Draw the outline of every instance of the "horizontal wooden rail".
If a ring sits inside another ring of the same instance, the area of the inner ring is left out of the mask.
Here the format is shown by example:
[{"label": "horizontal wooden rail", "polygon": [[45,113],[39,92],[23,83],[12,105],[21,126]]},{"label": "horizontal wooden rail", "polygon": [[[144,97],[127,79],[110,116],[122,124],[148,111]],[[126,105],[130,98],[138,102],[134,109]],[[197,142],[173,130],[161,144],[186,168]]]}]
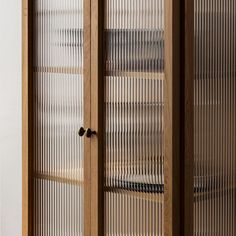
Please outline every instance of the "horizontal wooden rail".
[{"label": "horizontal wooden rail", "polygon": [[45,180],[52,181],[60,183],[62,183],[74,185],[83,185],[83,181],[81,180],[69,177],[66,177],[58,175],[49,174],[39,173],[35,173],[34,176],[35,179]]}]

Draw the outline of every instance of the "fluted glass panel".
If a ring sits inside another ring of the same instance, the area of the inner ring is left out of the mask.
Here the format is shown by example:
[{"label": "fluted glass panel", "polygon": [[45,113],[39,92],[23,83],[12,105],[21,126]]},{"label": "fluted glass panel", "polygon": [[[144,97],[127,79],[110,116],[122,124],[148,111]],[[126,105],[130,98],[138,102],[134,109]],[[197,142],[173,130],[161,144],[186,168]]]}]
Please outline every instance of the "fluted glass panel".
[{"label": "fluted glass panel", "polygon": [[34,0],[34,64],[33,68],[34,100],[34,212],[33,216],[34,228],[34,235],[42,236],[49,235],[63,236],[65,235],[72,236],[83,235],[83,199],[84,195],[83,178],[84,157],[83,150],[83,139],[79,138],[77,133],[79,129],[83,124],[83,76],[82,72],[83,64],[83,0]]},{"label": "fluted glass panel", "polygon": [[194,235],[231,236],[236,235],[236,195],[235,191],[236,185],[236,79],[236,0],[194,0],[195,16],[194,29],[195,27],[195,69],[194,92],[194,136],[195,188],[194,219]]},{"label": "fluted glass panel", "polygon": [[163,71],[163,57],[164,51],[163,32],[164,18],[163,14],[164,6],[164,0],[105,0],[105,28],[104,32],[105,42],[105,123],[106,130],[105,141],[105,194],[105,235],[163,235],[163,193],[164,189],[163,172],[163,83],[164,76]]}]

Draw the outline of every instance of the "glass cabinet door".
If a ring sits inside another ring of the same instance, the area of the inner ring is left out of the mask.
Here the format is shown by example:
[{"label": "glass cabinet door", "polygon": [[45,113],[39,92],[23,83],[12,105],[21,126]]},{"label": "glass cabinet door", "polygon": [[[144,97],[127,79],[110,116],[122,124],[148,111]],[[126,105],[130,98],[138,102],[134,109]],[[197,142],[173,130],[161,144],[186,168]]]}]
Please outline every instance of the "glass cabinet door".
[{"label": "glass cabinet door", "polygon": [[236,185],[236,97],[236,79],[235,74],[236,62],[235,58],[236,48],[236,3],[232,0],[217,0],[213,1],[209,0],[194,0],[194,22],[195,38],[194,42],[195,50],[194,104],[194,162],[195,166],[194,207],[194,235],[224,235],[231,236],[236,235],[236,193],[235,189]]},{"label": "glass cabinet door", "polygon": [[[27,96],[24,114],[27,118],[23,139],[27,153],[23,159],[26,172],[23,177],[24,200],[23,205],[27,212],[23,217],[26,224],[26,231],[35,236],[110,236],[169,235],[183,223],[183,229],[189,224],[195,235],[236,235],[236,190],[236,126],[236,85],[235,81],[236,23],[236,5],[234,0],[197,0],[191,1],[135,0],[24,0],[23,13],[27,42],[24,42],[24,65]],[[170,232],[167,223],[164,231],[164,208],[166,223],[170,214]],[[165,187],[164,183],[164,161],[172,166],[165,169]],[[97,133],[89,128],[91,124],[96,127]],[[186,53],[193,43],[193,52]],[[186,141],[188,137],[193,140],[193,145]],[[192,90],[193,102],[188,98]],[[190,105],[193,111],[188,117],[189,110]],[[191,5],[194,14],[189,14]],[[192,69],[194,74],[190,84]],[[186,63],[189,58],[195,61]],[[180,7],[186,2],[184,10]],[[93,140],[88,139],[95,133]],[[171,18],[167,13],[170,8]]]},{"label": "glass cabinet door", "polygon": [[34,156],[33,160],[34,164],[34,199],[33,230],[35,236],[54,235],[58,236],[63,235],[71,236],[84,235],[84,139],[78,136],[78,130],[84,126],[84,103],[83,98],[84,94],[83,53],[83,16],[84,8],[83,0],[34,0],[34,25],[33,30],[34,36],[33,55],[34,53],[33,71],[34,127]]},{"label": "glass cabinet door", "polygon": [[163,113],[164,47],[164,1],[160,0],[105,0],[105,23],[104,27],[105,49],[105,142],[105,184],[104,188],[105,208],[105,235],[163,235],[163,202],[164,198],[163,161],[164,156],[163,129]]}]

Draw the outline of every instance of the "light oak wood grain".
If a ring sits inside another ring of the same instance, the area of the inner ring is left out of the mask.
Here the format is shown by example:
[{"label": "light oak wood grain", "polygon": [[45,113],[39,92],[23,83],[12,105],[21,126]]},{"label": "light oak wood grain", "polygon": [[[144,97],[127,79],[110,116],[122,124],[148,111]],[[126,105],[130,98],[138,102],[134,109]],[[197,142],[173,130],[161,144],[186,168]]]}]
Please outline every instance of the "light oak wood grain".
[{"label": "light oak wood grain", "polygon": [[[83,57],[84,63],[84,102],[84,129],[91,127],[91,1],[84,0],[84,39],[84,59]],[[84,137],[84,194],[84,236],[91,236],[91,139]]]}]

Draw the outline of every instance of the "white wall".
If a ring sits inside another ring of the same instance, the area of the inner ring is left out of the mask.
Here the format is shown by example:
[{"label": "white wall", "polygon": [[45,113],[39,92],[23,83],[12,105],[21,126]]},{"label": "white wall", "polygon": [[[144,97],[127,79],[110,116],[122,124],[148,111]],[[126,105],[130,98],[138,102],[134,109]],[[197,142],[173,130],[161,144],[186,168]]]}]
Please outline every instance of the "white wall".
[{"label": "white wall", "polygon": [[21,167],[21,101],[21,0],[0,0],[0,84],[0,236],[21,236],[21,204],[22,200],[21,193],[21,180],[22,176]]}]

